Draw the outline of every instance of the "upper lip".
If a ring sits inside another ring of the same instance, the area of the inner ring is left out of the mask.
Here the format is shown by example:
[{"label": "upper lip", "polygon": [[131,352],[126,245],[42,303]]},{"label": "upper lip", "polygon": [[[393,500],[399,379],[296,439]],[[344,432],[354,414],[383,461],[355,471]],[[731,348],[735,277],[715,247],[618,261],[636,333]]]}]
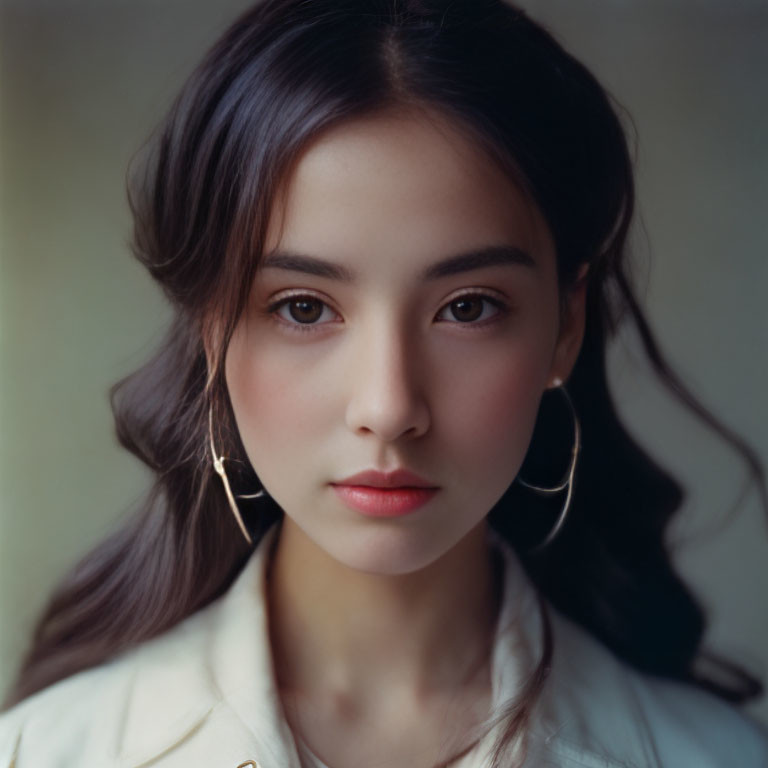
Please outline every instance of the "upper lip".
[{"label": "upper lip", "polygon": [[398,469],[390,472],[385,473],[374,470],[367,470],[348,477],[332,484],[341,485],[354,485],[386,488],[409,487],[436,488],[434,484],[405,469]]}]

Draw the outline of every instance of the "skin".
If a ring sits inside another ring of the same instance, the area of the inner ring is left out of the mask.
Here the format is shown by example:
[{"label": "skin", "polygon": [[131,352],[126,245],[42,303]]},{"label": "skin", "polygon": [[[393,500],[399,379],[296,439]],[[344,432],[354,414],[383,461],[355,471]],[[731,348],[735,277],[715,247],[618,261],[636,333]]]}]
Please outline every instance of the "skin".
[{"label": "skin", "polygon": [[[356,278],[350,283],[278,268],[259,269],[248,309],[239,322],[227,352],[226,377],[237,423],[250,460],[267,490],[286,512],[270,570],[270,629],[278,681],[287,719],[319,756],[335,768],[373,763],[384,756],[408,765],[427,765],[446,742],[458,745],[466,728],[484,718],[490,704],[490,671],[486,662],[499,605],[500,574],[488,548],[486,515],[516,476],[529,444],[541,395],[557,379],[566,380],[578,353],[584,329],[584,289],[581,283],[567,294],[564,313],[560,311],[554,245],[541,215],[529,200],[459,128],[435,112],[388,111],[336,127],[320,137],[300,157],[270,218],[265,256],[279,250],[314,256],[350,269]],[[329,484],[366,469],[388,471],[404,466],[440,488],[432,500],[412,514],[387,520],[366,517],[342,504]],[[532,264],[494,265],[429,281],[421,278],[425,268],[454,254],[487,246],[514,246],[531,256]],[[453,303],[463,291],[503,302],[505,310],[477,298],[467,306]],[[274,303],[297,293],[311,301],[301,306]]]}]

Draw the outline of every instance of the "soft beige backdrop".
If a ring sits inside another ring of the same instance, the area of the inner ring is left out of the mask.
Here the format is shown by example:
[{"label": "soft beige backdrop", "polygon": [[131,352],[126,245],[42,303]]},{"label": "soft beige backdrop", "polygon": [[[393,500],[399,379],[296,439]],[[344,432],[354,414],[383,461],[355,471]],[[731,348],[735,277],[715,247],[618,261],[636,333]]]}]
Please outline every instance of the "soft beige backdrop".
[{"label": "soft beige backdrop", "polygon": [[[115,442],[106,395],[109,384],[139,365],[156,342],[169,316],[157,290],[128,255],[130,224],[124,192],[124,169],[205,47],[245,3],[240,0],[5,0],[0,31],[1,120],[0,281],[0,687],[6,687],[50,584],[139,500],[149,477]],[[764,295],[768,289],[768,8],[764,1],[530,0],[524,5],[592,68],[634,116],[638,132],[638,175],[642,221],[635,238],[647,307],[666,348],[694,389],[768,459],[768,426],[766,418],[768,319]],[[743,470],[728,451],[672,403],[649,376],[631,333],[613,350],[612,369],[621,408],[640,439],[679,474],[691,492],[673,532],[679,566],[713,612],[710,643],[768,678],[768,528],[754,492],[729,523],[724,517],[743,480]],[[768,724],[765,698],[750,710]]]}]

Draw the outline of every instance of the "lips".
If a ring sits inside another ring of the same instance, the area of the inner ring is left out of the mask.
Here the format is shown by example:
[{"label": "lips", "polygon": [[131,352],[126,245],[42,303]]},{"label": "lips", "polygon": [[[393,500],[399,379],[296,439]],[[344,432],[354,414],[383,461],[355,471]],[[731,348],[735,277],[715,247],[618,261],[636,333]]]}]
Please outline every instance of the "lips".
[{"label": "lips", "polygon": [[384,473],[373,470],[367,470],[338,481],[333,485],[364,486],[379,488],[438,488],[434,484],[405,469],[398,469],[388,473]]},{"label": "lips", "polygon": [[364,471],[331,484],[338,497],[345,505],[370,517],[392,517],[401,516],[414,511],[432,499],[440,489],[409,470],[399,469],[389,473],[383,473],[373,470]]}]

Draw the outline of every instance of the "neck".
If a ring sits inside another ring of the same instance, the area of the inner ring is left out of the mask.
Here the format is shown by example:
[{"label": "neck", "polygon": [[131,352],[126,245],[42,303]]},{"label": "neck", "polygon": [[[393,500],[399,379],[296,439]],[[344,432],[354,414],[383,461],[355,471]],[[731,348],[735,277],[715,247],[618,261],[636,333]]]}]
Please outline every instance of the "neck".
[{"label": "neck", "polygon": [[477,674],[490,674],[489,659],[501,595],[501,564],[493,560],[485,520],[431,565],[410,574],[382,575],[354,570],[331,557],[286,516],[276,545],[269,580],[270,632],[278,684],[282,691],[309,697],[332,697],[324,700],[346,700],[357,708],[376,706],[375,698],[404,695],[417,701],[460,691],[464,686],[477,684]]}]

